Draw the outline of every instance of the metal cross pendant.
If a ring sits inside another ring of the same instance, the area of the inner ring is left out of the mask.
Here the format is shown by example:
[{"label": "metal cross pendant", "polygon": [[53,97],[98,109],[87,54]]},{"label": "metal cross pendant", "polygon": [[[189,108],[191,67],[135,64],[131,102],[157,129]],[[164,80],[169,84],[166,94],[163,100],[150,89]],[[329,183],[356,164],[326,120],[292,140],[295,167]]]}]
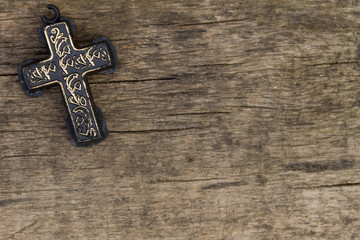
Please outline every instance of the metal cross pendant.
[{"label": "metal cross pendant", "polygon": [[44,88],[55,83],[59,84],[63,94],[68,113],[67,124],[74,145],[79,146],[90,145],[98,142],[104,139],[108,134],[107,128],[101,110],[95,107],[90,96],[89,88],[86,83],[86,75],[91,72],[100,71],[105,74],[114,72],[117,67],[117,60],[116,53],[109,39],[105,37],[94,40],[91,46],[81,49],[77,49],[74,45],[71,36],[75,31],[74,26],[71,20],[67,18],[60,18],[60,14],[57,8],[50,4],[48,8],[54,10],[57,17],[53,20],[48,20],[45,16],[41,16],[45,24],[39,30],[39,39],[48,46],[50,50],[50,57],[44,61],[36,62],[31,60],[23,62],[19,64],[19,77],[20,83],[29,97],[35,97],[40,95],[44,92]]}]

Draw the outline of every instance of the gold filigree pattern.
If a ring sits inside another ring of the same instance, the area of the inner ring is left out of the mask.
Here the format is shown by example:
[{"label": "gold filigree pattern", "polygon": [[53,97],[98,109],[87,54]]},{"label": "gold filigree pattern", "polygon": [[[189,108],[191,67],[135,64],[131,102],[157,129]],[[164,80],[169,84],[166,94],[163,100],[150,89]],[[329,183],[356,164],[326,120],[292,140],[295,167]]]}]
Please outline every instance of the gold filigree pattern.
[{"label": "gold filigree pattern", "polygon": [[104,62],[109,61],[108,54],[102,48],[98,49],[94,49],[94,47],[90,47],[85,53],[80,53],[71,57],[69,56],[71,52],[71,48],[69,44],[65,44],[68,42],[68,38],[57,28],[53,28],[51,31],[50,41],[54,44],[55,52],[60,58],[59,65],[61,67],[65,74],[69,74],[68,68],[73,67],[78,70],[79,69],[85,69],[90,67],[95,66],[94,59],[100,59]]},{"label": "gold filigree pattern", "polygon": [[68,98],[68,102],[72,104],[76,105],[76,107],[72,109],[72,112],[76,114],[76,118],[75,119],[77,131],[80,134],[86,136],[91,136],[95,137],[97,135],[91,119],[89,110],[87,106],[88,104],[86,98],[78,93],[82,90],[82,84],[78,73],[73,73],[66,77],[65,78],[66,86],[71,95]]},{"label": "gold filigree pattern", "polygon": [[66,54],[70,54],[70,45],[68,44],[64,46],[63,44],[65,44],[68,42],[68,38],[66,37],[64,37],[64,33],[61,33],[59,29],[60,28],[54,28],[51,30],[51,34],[54,34],[50,36],[50,40],[54,45],[56,53],[60,58],[64,56]]},{"label": "gold filigree pattern", "polygon": [[29,69],[27,74],[30,79],[32,83],[38,83],[38,82],[50,80],[50,72],[56,72],[56,66],[53,64],[55,63],[51,63],[47,65],[43,65],[39,67],[35,67],[34,69]]},{"label": "gold filigree pattern", "polygon": [[84,69],[88,68],[92,66],[95,66],[94,59],[100,59],[104,62],[108,61],[107,53],[101,47],[99,50],[97,49],[94,50],[94,47],[92,47],[88,49],[86,53],[81,53],[78,55],[73,56],[73,65],[70,65],[76,69]]},{"label": "gold filigree pattern", "polygon": [[96,130],[92,127],[93,123],[92,122],[91,117],[89,117],[90,113],[88,108],[83,106],[78,106],[73,109],[73,113],[77,114],[76,115],[75,121],[77,126],[76,125],[77,129],[76,129],[79,134],[85,136],[90,136],[95,137],[98,135],[97,134]]},{"label": "gold filigree pattern", "polygon": [[61,59],[60,57],[59,64],[61,68],[62,68],[66,75],[67,73],[68,75],[68,67],[73,67],[74,64],[72,59],[70,58],[67,55],[63,56]]}]

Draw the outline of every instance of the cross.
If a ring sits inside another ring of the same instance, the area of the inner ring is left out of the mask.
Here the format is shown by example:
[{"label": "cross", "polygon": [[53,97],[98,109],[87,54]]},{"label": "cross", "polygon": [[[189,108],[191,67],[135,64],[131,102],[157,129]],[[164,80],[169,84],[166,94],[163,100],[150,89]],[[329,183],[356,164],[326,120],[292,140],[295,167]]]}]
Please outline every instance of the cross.
[{"label": "cross", "polygon": [[110,41],[106,37],[93,41],[94,44],[88,47],[80,49],[75,48],[66,22],[61,22],[48,25],[44,28],[44,33],[46,41],[51,53],[49,58],[43,61],[27,64],[20,64],[19,71],[20,81],[30,97],[35,96],[37,92],[47,86],[56,83],[60,85],[67,109],[69,115],[67,123],[74,145],[85,145],[100,141],[106,136],[107,132],[105,122],[101,121],[102,117],[100,109],[95,109],[91,99],[89,89],[85,81],[85,77],[88,73],[96,71],[104,71],[116,68],[116,56]]}]

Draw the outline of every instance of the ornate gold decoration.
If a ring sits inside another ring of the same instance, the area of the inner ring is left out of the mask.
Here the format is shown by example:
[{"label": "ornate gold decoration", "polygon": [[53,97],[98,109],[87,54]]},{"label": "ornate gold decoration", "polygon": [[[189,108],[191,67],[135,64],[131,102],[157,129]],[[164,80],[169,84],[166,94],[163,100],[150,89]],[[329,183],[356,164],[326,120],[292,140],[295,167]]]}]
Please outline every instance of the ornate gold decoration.
[{"label": "ornate gold decoration", "polygon": [[33,70],[29,69],[28,73],[26,74],[31,78],[31,82],[34,83],[35,83],[43,81],[50,80],[50,72],[56,72],[56,66],[53,64],[55,63],[51,63],[47,65],[43,65],[39,67],[35,67]]},{"label": "ornate gold decoration", "polygon": [[68,112],[68,117],[66,121],[73,144],[79,146],[94,144],[100,142],[109,134],[101,110],[93,105],[86,81],[86,74],[101,70],[103,74],[109,74],[115,71],[118,66],[116,52],[110,40],[106,37],[102,37],[94,40],[91,46],[79,49],[74,46],[71,36],[75,31],[74,25],[71,19],[67,18],[61,18],[59,9],[55,6],[50,4],[47,7],[55,12],[55,17],[49,20],[44,14],[42,17],[43,24],[39,29],[38,34],[41,42],[47,45],[50,51],[50,58],[38,62],[29,60],[19,63],[18,74],[20,84],[22,88],[29,97],[36,97],[42,95],[45,91],[44,87],[51,85],[55,83],[59,84],[63,95]]},{"label": "ornate gold decoration", "polygon": [[76,114],[76,125],[78,133],[85,136],[91,136],[96,137],[96,131],[92,125],[93,125],[91,118],[89,118],[89,110],[87,107],[88,104],[86,98],[78,93],[78,92],[82,90],[82,85],[78,73],[73,73],[65,77],[66,86],[71,95],[68,98],[68,102],[72,104],[76,105],[76,107],[72,109],[72,112]]},{"label": "ornate gold decoration", "polygon": [[44,29],[46,39],[51,52],[50,59],[24,67],[23,72],[26,78],[29,89],[39,88],[53,83],[58,82],[61,86],[70,117],[75,133],[78,142],[86,142],[102,136],[94,113],[84,80],[84,76],[86,73],[111,66],[111,61],[109,51],[106,44],[102,42],[83,49],[77,49],[74,47],[66,23],[63,22],[49,25]]},{"label": "ornate gold decoration", "polygon": [[59,29],[60,28],[55,28],[51,29],[51,34],[54,34],[50,36],[50,40],[54,45],[56,53],[59,57],[63,57],[66,54],[70,54],[70,45],[68,44],[62,47],[63,43],[67,43],[68,39],[67,37],[64,37],[64,33],[61,33]]}]

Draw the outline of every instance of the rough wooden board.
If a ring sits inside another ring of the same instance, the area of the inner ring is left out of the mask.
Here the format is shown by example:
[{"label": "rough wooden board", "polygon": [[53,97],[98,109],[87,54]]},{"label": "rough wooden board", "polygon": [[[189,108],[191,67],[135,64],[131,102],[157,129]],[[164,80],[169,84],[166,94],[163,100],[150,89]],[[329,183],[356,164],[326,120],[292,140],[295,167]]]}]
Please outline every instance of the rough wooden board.
[{"label": "rough wooden board", "polygon": [[41,22],[39,16],[47,13],[45,1],[0,1],[0,239],[317,239],[360,239],[360,160],[360,119],[359,51],[360,1],[292,1],[186,0],[166,1],[152,0],[124,1],[52,1],[60,8],[62,15],[74,19],[77,45],[86,46],[95,38],[106,35],[115,44],[121,68],[111,76],[93,75],[89,80],[95,102],[103,111],[110,133],[108,139],[93,148],[75,148],[71,144],[64,120],[66,115],[59,89],[54,87],[38,98],[30,99],[22,91],[17,81],[17,63],[27,59],[44,59],[48,50],[37,39],[37,29]]}]

